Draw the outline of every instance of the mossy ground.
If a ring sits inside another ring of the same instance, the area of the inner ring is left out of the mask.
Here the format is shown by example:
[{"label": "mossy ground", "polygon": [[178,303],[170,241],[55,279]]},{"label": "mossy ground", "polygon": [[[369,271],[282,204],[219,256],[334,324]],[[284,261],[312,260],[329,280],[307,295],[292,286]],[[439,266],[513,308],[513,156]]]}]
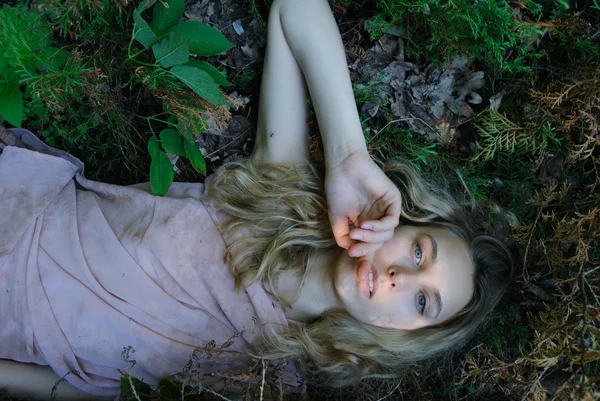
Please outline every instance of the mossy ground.
[{"label": "mossy ground", "polygon": [[[339,0],[331,1],[346,42],[353,46],[350,52],[358,54],[372,46],[385,32],[397,28],[406,45],[406,58],[416,64],[425,65],[461,54],[470,58],[474,69],[486,71],[486,86],[481,90],[490,94],[506,91],[499,110],[493,112],[486,103],[474,106],[475,115],[456,124],[462,134],[447,140],[427,140],[401,123],[390,125],[385,113],[363,120],[372,156],[381,160],[402,155],[434,179],[458,169],[475,198],[493,201],[511,213],[514,234],[521,253],[516,280],[507,298],[466,349],[441,361],[425,365],[397,383],[370,381],[355,389],[328,391],[309,388],[310,398],[332,400],[429,399],[468,400],[592,400],[600,398],[600,198],[599,183],[600,139],[597,122],[600,115],[600,4],[597,0],[563,1],[530,0],[518,2],[494,1],[442,0]],[[149,157],[146,150],[151,128],[160,130],[162,121],[149,119],[164,112],[162,98],[170,89],[156,77],[148,76],[140,66],[125,62],[132,25],[132,0],[30,1],[29,7],[41,9],[45,23],[52,28],[53,45],[68,50],[73,60],[59,73],[27,82],[26,119],[22,125],[41,135],[50,144],[66,150],[85,161],[88,177],[112,183],[127,184],[148,180]],[[257,102],[261,66],[255,64],[243,69],[227,69],[235,90]],[[247,11],[264,24],[269,0],[238,1]],[[371,86],[356,92],[359,107],[378,101]],[[179,181],[203,179],[184,164],[180,164]],[[383,111],[390,105],[379,102]],[[157,393],[147,399],[160,399]]]}]

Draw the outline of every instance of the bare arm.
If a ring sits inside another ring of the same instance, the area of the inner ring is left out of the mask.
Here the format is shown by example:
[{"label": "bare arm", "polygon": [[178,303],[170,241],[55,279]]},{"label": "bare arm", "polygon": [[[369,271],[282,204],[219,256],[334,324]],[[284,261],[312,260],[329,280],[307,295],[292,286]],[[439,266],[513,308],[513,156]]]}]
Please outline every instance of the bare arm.
[{"label": "bare arm", "polygon": [[[0,392],[11,397],[20,398],[33,398],[37,400],[50,400],[53,387],[61,380],[49,367],[23,363],[7,360],[0,360]],[[63,400],[68,401],[101,401],[114,399],[114,397],[103,397],[90,395],[82,392],[63,381],[57,387],[55,400],[59,401]]]},{"label": "bare arm", "polygon": [[273,6],[279,5],[281,22],[286,40],[305,77],[315,109],[324,145],[327,168],[333,168],[352,153],[367,153],[366,146],[350,80],[343,43],[328,2],[324,0],[276,0]]},{"label": "bare arm", "polygon": [[308,159],[308,129],[306,122],[308,116],[307,97],[303,74],[288,45],[282,29],[280,18],[280,3],[276,0],[271,7],[268,25],[267,47],[263,69],[259,107],[259,119],[253,156],[253,160],[260,162],[284,164],[302,164]]},{"label": "bare arm", "polygon": [[346,62],[344,49],[336,23],[326,0],[274,0],[269,14],[267,46],[261,85],[258,126],[253,157],[255,161],[290,164],[303,163],[308,157],[308,129],[306,123],[308,113],[306,101],[305,78],[314,104],[325,148],[327,167],[334,167],[348,155],[358,152],[367,153]]},{"label": "bare arm", "polygon": [[[348,249],[349,256],[362,257],[360,264],[367,268],[372,261],[374,252],[393,235],[394,229],[398,225],[401,207],[401,195],[397,188],[371,159],[368,153],[355,101],[341,36],[327,0],[275,0],[272,7],[277,7],[286,41],[306,80],[315,109],[324,145],[326,166],[325,188],[328,202],[329,218],[337,244]],[[350,231],[348,220],[352,221],[357,228]]]}]

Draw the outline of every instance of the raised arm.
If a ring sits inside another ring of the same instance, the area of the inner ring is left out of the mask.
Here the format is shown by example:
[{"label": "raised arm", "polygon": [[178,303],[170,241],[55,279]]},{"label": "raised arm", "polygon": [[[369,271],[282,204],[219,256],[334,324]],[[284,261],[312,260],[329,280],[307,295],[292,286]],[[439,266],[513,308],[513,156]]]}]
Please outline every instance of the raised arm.
[{"label": "raised arm", "polygon": [[366,148],[356,107],[340,35],[326,0],[275,0],[272,5],[268,23],[267,47],[263,69],[259,107],[259,120],[253,157],[255,161],[291,164],[304,161],[308,158],[307,95],[305,88],[305,77],[308,84],[323,137],[328,165],[333,166],[351,154],[358,152],[366,153]]},{"label": "raised arm", "polygon": [[260,163],[266,163],[287,164],[291,165],[305,163],[308,158],[308,128],[306,123],[308,118],[307,95],[303,74],[288,45],[281,26],[279,2],[275,1],[270,12],[268,27],[267,47],[263,68],[259,106],[259,117],[253,156],[253,160]]},{"label": "raised arm", "polygon": [[[286,42],[303,73],[314,105],[324,145],[327,171],[326,184],[330,221],[338,245],[348,248],[350,256],[366,256],[364,263],[371,263],[372,253],[391,237],[399,221],[401,199],[399,191],[371,159],[368,154],[354,97],[341,37],[327,0],[275,0],[273,4],[274,11],[278,13]],[[358,228],[350,231],[348,224],[349,218]]]},{"label": "raised arm", "polygon": [[351,154],[361,152],[366,154],[367,150],[355,101],[347,65],[344,48],[338,28],[327,0],[275,0],[273,6],[279,6],[281,23],[286,40],[305,77],[317,117],[324,145],[326,161],[329,168],[333,168]]}]

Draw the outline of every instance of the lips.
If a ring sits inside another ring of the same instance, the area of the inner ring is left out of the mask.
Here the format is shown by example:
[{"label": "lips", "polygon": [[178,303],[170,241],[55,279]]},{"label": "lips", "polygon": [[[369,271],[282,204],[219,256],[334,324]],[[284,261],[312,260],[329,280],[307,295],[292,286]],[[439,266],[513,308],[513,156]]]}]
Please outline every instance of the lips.
[{"label": "lips", "polygon": [[[379,274],[376,270],[373,265],[368,266],[360,265],[357,270],[356,275],[359,282],[359,287],[361,292],[364,293],[366,298],[372,299],[374,295],[377,291],[379,286],[378,279]],[[371,292],[369,288],[369,273],[373,274],[372,275],[373,281],[373,291]]]},{"label": "lips", "polygon": [[371,265],[371,269],[373,281],[373,290],[370,294],[370,297],[368,298],[372,299],[374,295],[377,291],[379,286],[378,277],[378,273],[374,267],[374,266]]}]

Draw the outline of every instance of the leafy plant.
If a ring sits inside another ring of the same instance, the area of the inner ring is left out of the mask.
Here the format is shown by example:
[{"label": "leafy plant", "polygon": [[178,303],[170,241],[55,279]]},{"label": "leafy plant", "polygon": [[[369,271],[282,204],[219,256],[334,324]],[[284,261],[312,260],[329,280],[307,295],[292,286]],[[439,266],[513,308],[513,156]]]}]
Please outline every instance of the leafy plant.
[{"label": "leafy plant", "polygon": [[[113,161],[103,161],[108,155],[122,153],[121,160],[135,165],[133,153],[139,146],[130,135],[136,113],[130,114],[123,108],[121,89],[112,82],[125,81],[121,88],[147,88],[155,98],[162,100],[164,113],[152,116],[136,114],[144,120],[158,122],[167,126],[167,134],[154,133],[157,143],[151,142],[149,148],[152,161],[150,180],[156,194],[164,195],[174,178],[174,174],[166,170],[165,151],[188,159],[195,170],[206,174],[206,164],[193,138],[205,129],[202,113],[212,114],[210,109],[227,104],[218,87],[231,85],[223,74],[206,62],[196,58],[220,54],[233,46],[222,34],[210,26],[198,21],[179,22],[183,14],[184,0],[155,1],[145,0],[129,12],[125,1],[113,7],[112,0],[59,2],[50,0],[36,8],[18,7],[0,9],[0,95],[4,97],[0,107],[0,115],[9,123],[19,128],[26,119],[28,128],[37,128],[48,144],[82,152],[96,172],[111,168]],[[76,40],[83,40],[92,52],[86,53],[56,46],[53,31]],[[94,49],[89,45],[102,45],[103,39],[93,41],[100,32],[108,32],[112,41],[125,44],[121,53],[118,46],[104,46],[114,50]],[[127,27],[127,15],[133,18],[133,29],[127,37],[118,28],[114,34],[109,27]],[[173,133],[177,133],[182,146],[174,148]]]},{"label": "leafy plant", "polygon": [[480,123],[475,126],[478,128],[481,139],[480,146],[480,151],[474,159],[475,161],[481,157],[487,161],[492,160],[500,152],[513,152],[519,149],[528,151],[536,154],[540,154],[546,150],[548,143],[553,137],[552,127],[548,125],[540,127],[536,130],[527,127],[523,127],[511,121],[504,115],[495,111],[489,110],[480,117]]},{"label": "leafy plant", "polygon": [[[63,68],[71,56],[64,50],[52,46],[52,32],[46,23],[44,15],[38,11],[21,7],[0,9],[0,95],[2,99],[0,106],[0,115],[7,121],[16,127],[20,127],[25,117],[24,98],[36,97],[35,93],[27,92],[23,93],[21,86],[32,81],[62,75]],[[29,114],[41,114],[43,110],[36,108],[28,110]],[[74,76],[71,85],[78,85],[79,81]]]},{"label": "leafy plant", "polygon": [[[532,46],[546,31],[543,26],[530,23],[516,12],[507,0],[494,1],[450,0],[419,0],[415,1],[397,0],[386,0],[377,2],[377,12],[368,25],[372,38],[378,38],[392,25],[400,26],[407,40],[407,52],[412,58],[422,57],[424,50],[429,59],[446,59],[459,55],[465,55],[477,60],[483,61],[499,71],[507,72],[530,71],[526,61],[530,57],[540,57],[538,53],[532,52]],[[521,4],[524,10],[531,14],[539,15],[542,6],[531,0]]]},{"label": "leafy plant", "polygon": [[[226,101],[219,89],[219,85],[224,86],[230,85],[225,76],[208,63],[190,58],[190,53],[197,56],[213,56],[229,50],[233,45],[217,30],[199,21],[187,21],[179,23],[184,11],[184,0],[172,0],[157,2],[153,0],[144,0],[133,12],[134,26],[128,49],[128,60],[149,68],[146,77],[152,77],[156,80],[160,80],[168,86],[177,88],[177,81],[190,89],[203,99],[217,106],[225,105]],[[166,194],[175,176],[170,160],[165,151],[183,157],[187,157],[194,168],[199,172],[206,174],[206,166],[203,157],[194,140],[195,130],[186,129],[186,117],[180,116],[177,122],[166,122],[171,126],[149,140],[148,149],[151,157],[150,180],[153,192],[158,195]],[[151,51],[153,63],[139,60],[138,57]],[[141,15],[152,7],[152,20],[149,24]],[[133,41],[139,42],[144,48],[132,55]],[[196,124],[191,123],[202,128],[202,124]]]},{"label": "leafy plant", "polygon": [[109,35],[116,24],[122,32],[126,30],[126,19],[120,17],[126,14],[126,7],[132,0],[43,0],[38,8],[42,9],[55,30],[62,37],[76,40],[95,41],[96,37]]}]

